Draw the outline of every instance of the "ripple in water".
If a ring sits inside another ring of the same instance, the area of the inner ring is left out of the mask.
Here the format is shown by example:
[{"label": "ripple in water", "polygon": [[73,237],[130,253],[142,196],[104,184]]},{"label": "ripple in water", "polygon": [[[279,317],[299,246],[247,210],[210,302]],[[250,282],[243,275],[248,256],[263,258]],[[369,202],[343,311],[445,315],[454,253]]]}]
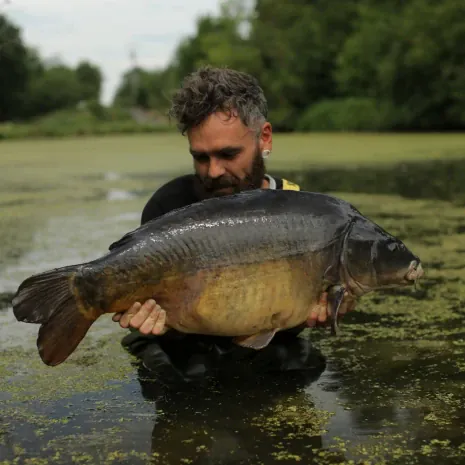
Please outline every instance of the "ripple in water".
[{"label": "ripple in water", "polygon": [[107,181],[113,181],[120,180],[122,177],[123,176],[119,173],[109,171],[111,172],[105,172],[104,175],[104,180]]},{"label": "ripple in water", "polygon": [[123,190],[119,189],[111,189],[107,192],[106,199],[109,201],[121,201],[130,200],[136,197],[135,195],[128,191]]}]

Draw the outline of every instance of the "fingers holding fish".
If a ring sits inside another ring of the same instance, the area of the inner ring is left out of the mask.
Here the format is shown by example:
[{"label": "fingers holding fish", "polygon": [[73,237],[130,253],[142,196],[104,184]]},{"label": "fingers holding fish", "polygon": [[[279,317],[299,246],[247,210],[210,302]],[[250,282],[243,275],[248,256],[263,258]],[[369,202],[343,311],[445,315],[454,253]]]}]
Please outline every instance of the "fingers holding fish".
[{"label": "fingers holding fish", "polygon": [[135,329],[139,329],[145,322],[149,317],[156,306],[156,302],[152,299],[148,299],[145,303],[138,308],[136,312],[132,312],[131,310],[134,306],[128,311],[128,325]]},{"label": "fingers holding fish", "polygon": [[166,318],[166,313],[153,299],[149,299],[143,304],[136,302],[126,311],[113,315],[112,320],[119,323],[122,328],[126,328],[131,327],[138,330],[144,334],[151,334],[159,335],[163,334],[168,330],[165,326]]},{"label": "fingers holding fish", "polygon": [[354,310],[357,304],[357,300],[350,296],[350,294],[346,291],[343,298],[342,302],[339,308],[338,315],[338,319],[342,318],[345,314],[349,312]]},{"label": "fingers holding fish", "polygon": [[[165,333],[167,329],[165,326],[166,318],[166,312],[159,305],[155,305],[155,306],[145,320],[138,329],[141,333],[146,335],[151,333],[155,335],[160,335]],[[132,326],[132,320],[131,323]]]},{"label": "fingers holding fish", "polygon": [[166,333],[169,328],[165,325],[166,321],[166,311],[158,306],[157,306],[159,310],[159,315],[157,320],[152,330],[152,334],[157,335],[161,335]]},{"label": "fingers holding fish", "polygon": [[[119,321],[120,326],[123,328],[128,328],[131,320],[134,315],[136,315],[141,308],[142,304],[138,302],[135,302],[128,310],[123,313],[119,313],[117,314],[113,317],[113,321]],[[119,315],[118,319],[116,319],[116,315]]]},{"label": "fingers holding fish", "polygon": [[121,313],[117,313],[113,314],[112,320],[115,322],[119,322],[121,318],[124,315]]},{"label": "fingers holding fish", "polygon": [[319,301],[317,305],[311,310],[310,316],[307,320],[307,324],[309,327],[313,327],[317,325],[325,322],[327,318],[329,310],[328,305],[328,293],[324,292],[321,296]]},{"label": "fingers holding fish", "polygon": [[[307,326],[312,327],[316,327],[325,326],[329,318],[332,318],[331,311],[331,306],[328,300],[328,292],[324,292],[321,296],[318,304],[314,306],[307,321]],[[357,300],[350,295],[349,292],[345,291],[343,298],[338,310],[337,317],[338,322],[347,313],[354,310],[357,304]]]}]

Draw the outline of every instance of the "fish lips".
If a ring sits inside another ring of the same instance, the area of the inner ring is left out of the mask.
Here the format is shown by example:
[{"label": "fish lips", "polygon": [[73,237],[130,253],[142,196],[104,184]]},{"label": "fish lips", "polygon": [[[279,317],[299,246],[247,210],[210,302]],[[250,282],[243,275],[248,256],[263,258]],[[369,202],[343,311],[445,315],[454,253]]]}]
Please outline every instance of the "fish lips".
[{"label": "fish lips", "polygon": [[409,266],[408,270],[405,276],[405,281],[408,283],[412,283],[416,285],[420,278],[424,277],[424,270],[420,261],[418,260],[412,260],[412,261]]}]

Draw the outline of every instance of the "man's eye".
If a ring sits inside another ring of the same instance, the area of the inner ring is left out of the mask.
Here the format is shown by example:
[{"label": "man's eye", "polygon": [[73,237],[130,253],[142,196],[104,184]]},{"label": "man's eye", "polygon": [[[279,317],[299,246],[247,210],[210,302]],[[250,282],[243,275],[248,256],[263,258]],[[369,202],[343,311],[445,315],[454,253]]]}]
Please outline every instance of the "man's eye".
[{"label": "man's eye", "polygon": [[209,161],[209,157],[205,155],[197,155],[193,157],[197,162],[202,163],[207,163]]},{"label": "man's eye", "polygon": [[221,152],[220,155],[221,158],[225,159],[230,160],[236,157],[240,153],[238,152]]}]

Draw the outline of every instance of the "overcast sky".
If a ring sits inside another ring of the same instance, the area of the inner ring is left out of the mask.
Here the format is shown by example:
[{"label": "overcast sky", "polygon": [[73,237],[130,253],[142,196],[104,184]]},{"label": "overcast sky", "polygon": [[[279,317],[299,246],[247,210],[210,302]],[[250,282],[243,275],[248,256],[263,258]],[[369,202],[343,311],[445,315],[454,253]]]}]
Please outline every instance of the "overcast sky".
[{"label": "overcast sky", "polygon": [[82,59],[87,59],[99,65],[104,75],[103,99],[106,103],[111,99],[122,73],[130,67],[129,53],[132,47],[136,52],[138,64],[151,69],[164,66],[170,59],[177,45],[182,38],[194,32],[196,17],[206,13],[218,13],[220,6],[220,0],[11,0],[0,0],[0,11],[6,15],[21,28],[24,40],[29,45],[37,47],[44,58],[59,56],[63,61],[72,66]]}]

